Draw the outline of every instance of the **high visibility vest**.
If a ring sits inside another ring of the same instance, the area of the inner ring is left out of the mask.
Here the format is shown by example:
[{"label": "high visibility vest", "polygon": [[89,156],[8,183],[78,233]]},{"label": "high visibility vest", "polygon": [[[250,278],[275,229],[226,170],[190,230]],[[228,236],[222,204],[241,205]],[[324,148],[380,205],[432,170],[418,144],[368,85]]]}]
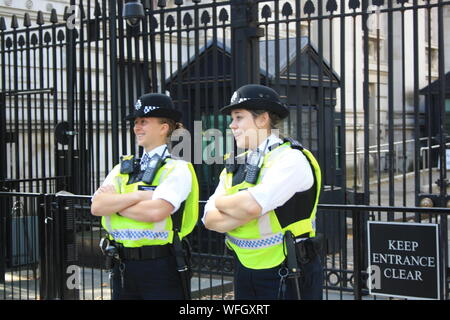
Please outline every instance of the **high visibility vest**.
[{"label": "high visibility vest", "polygon": [[[283,205],[231,231],[226,233],[226,242],[229,248],[235,252],[241,264],[250,269],[265,269],[279,266],[285,259],[285,252],[283,247],[284,233],[289,229],[295,237],[315,237],[315,218],[321,186],[321,171],[318,163],[310,151],[301,147],[296,147],[306,156],[313,170],[314,184],[309,190],[297,193]],[[290,142],[286,142],[273,149],[264,156],[262,167],[256,184],[260,183],[265,173],[274,163],[280,159],[281,155],[292,147]],[[233,186],[233,173],[224,169],[221,174],[224,179],[226,194],[231,195],[241,190],[254,186],[244,181]]]},{"label": "high visibility vest", "polygon": [[[195,172],[191,163],[187,162],[192,178],[192,185],[191,190],[186,200],[181,204],[179,209],[171,215],[159,222],[154,223],[137,221],[123,216],[117,213],[107,216],[102,217],[102,225],[109,234],[110,239],[122,244],[125,247],[137,247],[153,245],[164,245],[173,242],[174,231],[177,230],[180,240],[191,232],[197,223],[198,217],[199,190],[197,178]],[[169,176],[175,167],[180,164],[182,160],[176,160],[169,158],[165,158],[165,164],[158,171],[155,176],[151,185],[146,184],[140,181],[128,184],[130,178],[130,174],[120,174],[120,163],[114,169],[117,173],[114,179],[114,184],[117,192],[121,194],[138,191],[139,186],[156,187],[168,176]],[[125,156],[122,160],[128,160],[133,158],[133,156]]]}]

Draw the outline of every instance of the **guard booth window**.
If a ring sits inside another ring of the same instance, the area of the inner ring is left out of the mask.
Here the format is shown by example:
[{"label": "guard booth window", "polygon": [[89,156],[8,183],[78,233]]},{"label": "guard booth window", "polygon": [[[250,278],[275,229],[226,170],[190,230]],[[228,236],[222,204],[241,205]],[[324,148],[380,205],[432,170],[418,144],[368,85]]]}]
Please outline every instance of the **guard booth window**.
[{"label": "guard booth window", "polygon": [[445,124],[446,132],[449,133],[450,133],[450,99],[446,99],[445,102]]},{"label": "guard booth window", "polygon": [[314,155],[317,156],[318,148],[318,140],[317,117],[317,108],[312,106],[304,106],[300,107],[294,106],[289,106],[290,116],[284,120],[280,127],[280,134],[289,136],[297,140],[306,148],[313,152]]},{"label": "guard booth window", "polygon": [[[227,130],[231,121],[231,116],[227,115],[220,115],[202,114],[202,160],[202,180],[200,188],[201,190],[201,196],[204,195],[201,199],[208,199],[209,197],[214,191],[219,181],[219,176],[223,166],[222,161],[225,154],[233,150],[233,145],[234,143],[232,134],[227,135]],[[219,137],[218,141],[214,140]],[[221,135],[217,135],[220,131]],[[221,161],[214,161],[219,159]]]}]

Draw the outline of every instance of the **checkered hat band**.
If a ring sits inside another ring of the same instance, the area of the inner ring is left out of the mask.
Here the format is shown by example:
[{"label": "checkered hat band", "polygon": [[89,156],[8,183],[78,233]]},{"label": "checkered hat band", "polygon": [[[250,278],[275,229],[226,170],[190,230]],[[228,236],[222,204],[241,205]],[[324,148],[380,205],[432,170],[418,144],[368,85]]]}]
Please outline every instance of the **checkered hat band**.
[{"label": "checkered hat band", "polygon": [[244,239],[233,237],[229,235],[227,235],[227,240],[234,244],[235,245],[243,249],[258,249],[265,248],[277,245],[282,243],[283,241],[283,235],[281,232],[276,234],[257,239]]},{"label": "checkered hat band", "polygon": [[145,114],[151,111],[156,110],[161,108],[157,106],[145,106],[143,111],[144,111]]},{"label": "checkered hat band", "polygon": [[167,231],[159,232],[155,232],[151,230],[129,229],[124,229],[120,230],[115,230],[111,232],[112,237],[116,240],[141,240],[145,239],[150,240],[167,240],[169,236],[169,232]]}]

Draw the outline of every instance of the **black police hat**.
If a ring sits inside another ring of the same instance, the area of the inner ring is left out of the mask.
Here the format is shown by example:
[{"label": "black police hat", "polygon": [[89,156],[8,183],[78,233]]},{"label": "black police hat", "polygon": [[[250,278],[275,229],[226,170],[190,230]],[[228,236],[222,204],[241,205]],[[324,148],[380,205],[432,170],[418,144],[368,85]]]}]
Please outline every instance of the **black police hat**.
[{"label": "black police hat", "polygon": [[155,93],[149,93],[143,95],[136,101],[135,106],[135,110],[124,119],[127,120],[133,120],[139,117],[149,117],[168,118],[178,122],[181,118],[182,113],[175,109],[172,100],[169,96],[163,94]]},{"label": "black police hat", "polygon": [[255,84],[249,84],[241,87],[235,91],[231,99],[230,105],[223,107],[220,111],[223,113],[230,113],[234,109],[261,110],[265,110],[270,111],[278,115],[281,119],[286,118],[289,114],[289,110],[280,100],[279,94],[274,90],[266,86]]}]

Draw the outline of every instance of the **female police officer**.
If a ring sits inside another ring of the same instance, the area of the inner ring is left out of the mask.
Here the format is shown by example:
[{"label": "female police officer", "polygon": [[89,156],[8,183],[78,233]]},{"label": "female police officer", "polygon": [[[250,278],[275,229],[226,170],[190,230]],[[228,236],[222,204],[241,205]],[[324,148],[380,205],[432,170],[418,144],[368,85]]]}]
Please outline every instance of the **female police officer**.
[{"label": "female police officer", "polygon": [[252,84],[241,87],[234,93],[230,104],[222,109],[222,113],[231,113],[232,121],[230,125],[238,147],[249,150],[243,154],[238,155],[233,163],[227,165],[221,174],[219,184],[215,192],[207,202],[203,219],[206,228],[225,233],[227,246],[232,249],[236,257],[235,270],[235,299],[297,299],[322,299],[322,269],[319,255],[320,243],[315,236],[314,220],[321,182],[320,168],[311,153],[294,140],[290,139],[280,140],[272,131],[279,120],[288,116],[288,109],[280,102],[279,95],[273,90],[265,86]]},{"label": "female police officer", "polygon": [[171,159],[166,141],[177,126],[181,113],[174,109],[172,101],[167,95],[153,93],[141,96],[136,102],[134,112],[128,116],[126,120],[134,120],[134,131],[138,145],[143,147],[145,152],[140,160],[130,156],[122,157],[121,162],[109,173],[104,182],[94,195],[91,208],[92,214],[102,217],[102,224],[109,236],[107,240],[111,245],[103,248],[116,249],[113,276],[113,299],[178,299],[189,298],[189,279],[185,269],[180,240],[193,230],[198,217],[198,185],[196,176],[191,164],[186,161]]}]

